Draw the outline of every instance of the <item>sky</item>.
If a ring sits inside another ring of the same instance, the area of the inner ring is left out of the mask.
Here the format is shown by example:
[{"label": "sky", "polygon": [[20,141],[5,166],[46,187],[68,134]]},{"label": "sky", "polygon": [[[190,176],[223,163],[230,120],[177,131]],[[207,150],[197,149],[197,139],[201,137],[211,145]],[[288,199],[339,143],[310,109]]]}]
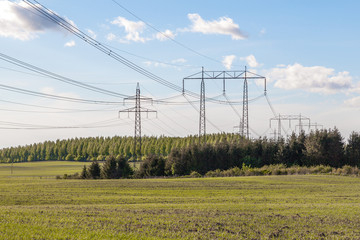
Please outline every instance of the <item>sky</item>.
[{"label": "sky", "polygon": [[[303,128],[307,132],[316,128],[339,129],[345,141],[351,132],[359,132],[360,102],[360,71],[358,65],[360,30],[359,2],[327,0],[309,1],[287,1],[283,0],[265,1],[186,1],[145,0],[133,1],[111,0],[99,1],[39,0],[37,6],[51,16],[59,15],[78,29],[72,33],[42,15],[24,1],[14,1],[0,0],[0,148],[36,143],[51,140],[85,137],[133,136],[134,132],[134,113],[126,113],[126,109],[133,108],[135,103],[130,97],[135,95],[138,82],[143,97],[155,99],[141,103],[142,108],[158,112],[142,113],[142,135],[153,136],[180,136],[195,135],[199,133],[199,99],[167,86],[167,82],[181,89],[184,78],[205,71],[244,71],[246,65],[247,71],[266,77],[267,99],[264,95],[264,81],[248,79],[250,138],[273,137],[279,125],[274,116],[300,116],[310,120],[302,122]],[[224,96],[222,80],[205,80],[206,105],[206,133],[237,132],[242,117],[243,80],[227,80]],[[299,121],[283,120],[281,134],[285,136],[299,130]],[[25,68],[16,60],[61,76],[51,78]],[[200,94],[200,80],[185,80],[185,89]],[[77,36],[80,31],[110,52],[103,52]],[[165,84],[141,74],[123,63],[124,61],[150,74]],[[88,86],[108,90],[102,93],[90,90]],[[122,62],[111,57],[115,52]]]}]

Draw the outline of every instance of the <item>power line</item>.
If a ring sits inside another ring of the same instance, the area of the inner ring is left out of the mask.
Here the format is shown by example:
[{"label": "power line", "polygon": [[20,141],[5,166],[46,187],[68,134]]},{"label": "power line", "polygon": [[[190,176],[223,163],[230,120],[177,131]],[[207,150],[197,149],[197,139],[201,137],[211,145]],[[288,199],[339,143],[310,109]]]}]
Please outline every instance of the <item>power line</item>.
[{"label": "power line", "polygon": [[87,84],[68,78],[62,76],[51,72],[40,68],[30,64],[9,56],[2,53],[0,53],[0,59],[15,65],[26,69],[39,74],[43,76],[47,77],[63,82],[79,87],[96,92],[112,96],[119,97],[128,97],[127,95],[121,94],[111,91],[107,90]]},{"label": "power line", "polygon": [[[38,1],[34,0],[35,4],[28,0],[24,0],[28,5],[41,14],[45,16],[55,23],[67,30],[82,40],[106,54],[124,65],[145,76],[167,87],[179,92],[182,92],[182,88],[154,74],[113,51],[104,45],[89,36],[63,18],[41,4]],[[197,97],[198,95],[194,93],[189,92],[187,93]]]},{"label": "power line", "polygon": [[[61,129],[77,129],[98,128],[102,128],[119,126],[124,125],[128,125],[131,123],[112,124],[116,121],[109,119],[111,120],[107,120],[93,123],[83,124],[84,125],[65,126],[60,126],[40,125],[23,123],[13,122],[4,121],[0,121],[0,129],[22,130],[40,130]],[[2,125],[9,126],[11,127],[2,127]]]},{"label": "power line", "polygon": [[[193,108],[199,113],[200,113],[199,109],[195,106],[193,102],[190,101],[186,95],[183,95],[186,100],[188,100],[188,101]],[[220,132],[222,132],[220,128],[218,127],[208,119],[206,119],[206,121]]]},{"label": "power line", "polygon": [[130,14],[134,17],[146,24],[149,27],[157,32],[161,34],[168,39],[172,41],[178,45],[190,51],[191,52],[195,53],[195,54],[205,58],[214,62],[221,63],[222,65],[222,62],[210,57],[203,54],[195,50],[172,38],[165,34],[161,31],[142,19],[119,3],[115,0],[110,0],[112,1],[121,8]]},{"label": "power line", "polygon": [[24,89],[10,86],[2,84],[0,84],[0,89],[1,89],[22,94],[24,94],[39,97],[50,99],[66,101],[71,102],[76,102],[90,104],[94,104],[113,105],[118,105],[122,103],[120,102],[112,102],[108,101],[94,100],[82,99],[70,97],[61,96],[50,94],[43,93]]},{"label": "power line", "polygon": [[[197,94],[188,90],[184,89],[179,86],[168,81],[154,74],[129,60],[108,48],[106,45],[92,38],[70,23],[65,19],[58,15],[54,12],[38,2],[39,1],[33,0],[36,4],[35,4],[28,0],[24,0],[29,6],[38,12],[49,20],[57,24],[87,43],[94,47],[121,63],[148,78],[157,82],[167,87],[179,92],[184,93],[196,98],[200,98],[199,94]],[[165,102],[160,99],[153,101],[159,104],[186,104],[184,103],[175,103]],[[208,98],[208,101],[216,102],[220,104],[227,104],[226,102]],[[240,102],[235,102],[232,104],[240,104]]]},{"label": "power line", "polygon": [[[61,110],[61,113],[65,113],[67,110],[69,113],[76,112],[85,112],[110,111],[114,110],[114,108],[98,109],[75,109],[63,108],[51,107],[43,106],[32,104],[28,104],[11,101],[5,100],[0,99],[0,102],[3,102],[18,105],[32,107],[47,109],[56,110]],[[53,112],[49,112],[47,113],[51,113]]]},{"label": "power line", "polygon": [[108,44],[102,43],[104,45],[112,49],[114,49],[118,51],[122,52],[135,57],[145,60],[155,63],[157,63],[170,66],[177,67],[195,68],[199,68],[201,66],[188,65],[180,64],[170,63],[153,59],[141,56],[127,51],[123,50],[120,49],[115,47]]}]

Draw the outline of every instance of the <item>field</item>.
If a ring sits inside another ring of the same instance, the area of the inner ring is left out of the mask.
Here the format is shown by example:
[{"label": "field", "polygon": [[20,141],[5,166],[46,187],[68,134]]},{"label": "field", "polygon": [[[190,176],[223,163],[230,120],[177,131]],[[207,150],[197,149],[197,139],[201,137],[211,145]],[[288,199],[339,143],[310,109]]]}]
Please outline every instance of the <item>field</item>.
[{"label": "field", "polygon": [[13,174],[10,174],[10,165],[0,164],[0,239],[7,239],[270,239],[274,238],[285,239],[360,239],[360,178],[323,175],[263,176],[227,178],[206,178],[194,179],[184,178],[170,179],[76,180],[55,179],[55,176],[80,171],[84,163],[64,162],[14,163]]}]

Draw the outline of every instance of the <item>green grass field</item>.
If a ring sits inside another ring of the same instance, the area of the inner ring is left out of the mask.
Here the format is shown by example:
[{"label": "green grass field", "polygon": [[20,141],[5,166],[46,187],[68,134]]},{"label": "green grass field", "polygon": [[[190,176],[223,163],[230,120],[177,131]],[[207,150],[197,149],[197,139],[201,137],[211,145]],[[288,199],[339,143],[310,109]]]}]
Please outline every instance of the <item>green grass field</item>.
[{"label": "green grass field", "polygon": [[[65,174],[73,174],[77,172],[80,172],[85,164],[87,166],[91,164],[88,162],[83,162],[61,161],[41,161],[39,162],[27,162],[10,164],[6,164],[0,163],[0,178],[5,177],[5,178],[18,177],[43,178],[54,178],[57,176],[62,176]],[[10,173],[12,168],[12,174]]]},{"label": "green grass field", "polygon": [[12,176],[8,165],[0,164],[0,239],[270,239],[274,238],[285,239],[360,239],[360,178],[324,175],[241,177],[228,178],[172,179],[77,180],[58,180],[53,176],[80,171],[84,163],[66,162],[15,163]]}]

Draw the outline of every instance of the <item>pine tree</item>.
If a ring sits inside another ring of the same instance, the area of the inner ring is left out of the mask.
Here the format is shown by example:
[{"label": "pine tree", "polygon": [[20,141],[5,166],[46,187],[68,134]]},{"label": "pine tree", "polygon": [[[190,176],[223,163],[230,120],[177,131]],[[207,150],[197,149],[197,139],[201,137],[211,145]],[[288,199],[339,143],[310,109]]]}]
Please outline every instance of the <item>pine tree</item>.
[{"label": "pine tree", "polygon": [[116,178],[117,168],[117,166],[115,158],[113,156],[109,156],[111,157],[108,157],[102,167],[101,176],[103,178],[107,179],[111,179]]},{"label": "pine tree", "polygon": [[86,165],[84,165],[83,169],[80,176],[82,179],[86,179],[90,176],[88,176],[88,171],[86,167]]},{"label": "pine tree", "polygon": [[101,172],[99,164],[97,161],[93,161],[91,165],[89,166],[88,173],[90,178],[96,179],[100,178],[100,174]]}]

